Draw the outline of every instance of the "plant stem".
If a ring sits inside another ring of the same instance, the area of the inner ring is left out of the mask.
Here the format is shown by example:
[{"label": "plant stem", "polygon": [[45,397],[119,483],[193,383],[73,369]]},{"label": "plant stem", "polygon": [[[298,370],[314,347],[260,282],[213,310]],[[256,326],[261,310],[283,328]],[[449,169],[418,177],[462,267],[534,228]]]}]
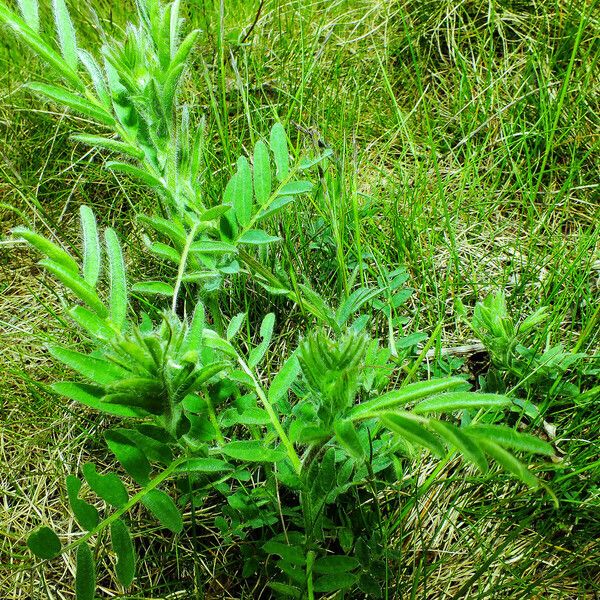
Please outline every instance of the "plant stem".
[{"label": "plant stem", "polygon": [[237,356],[238,362],[243,371],[252,379],[256,392],[260,400],[268,414],[272,424],[275,430],[287,452],[288,456],[297,475],[300,476],[302,471],[302,463],[293,445],[284,430],[273,408],[263,390],[261,385],[258,381],[253,373],[242,357],[238,354]]}]

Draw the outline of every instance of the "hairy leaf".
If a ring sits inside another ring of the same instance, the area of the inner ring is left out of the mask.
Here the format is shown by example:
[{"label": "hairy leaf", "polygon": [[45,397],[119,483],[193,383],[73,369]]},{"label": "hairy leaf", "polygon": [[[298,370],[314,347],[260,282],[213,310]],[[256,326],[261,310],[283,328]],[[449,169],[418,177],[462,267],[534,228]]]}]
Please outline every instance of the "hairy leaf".
[{"label": "hairy leaf", "polygon": [[472,462],[485,474],[488,469],[488,464],[483,452],[477,443],[457,427],[447,422],[431,419],[429,422],[429,427],[437,432],[443,438],[452,445],[456,447],[466,458]]},{"label": "hairy leaf", "polygon": [[131,439],[119,431],[110,430],[105,432],[104,436],[110,449],[128,474],[140,485],[146,485],[149,481],[151,466],[143,452],[139,449]]},{"label": "hairy leaf", "polygon": [[78,547],[77,552],[76,575],[75,589],[76,595],[76,600],[94,600],[96,588],[96,573],[94,560],[90,549],[87,543],[81,543]]},{"label": "hairy leaf", "polygon": [[166,493],[155,489],[150,491],[142,497],[141,501],[150,511],[164,527],[175,533],[180,533],[183,528],[183,521],[179,510],[171,498]]},{"label": "hairy leaf", "polygon": [[300,365],[296,353],[288,358],[272,381],[268,393],[269,403],[274,404],[286,395],[288,391],[297,378],[300,372]]},{"label": "hairy leaf", "polygon": [[100,299],[93,288],[86,283],[85,280],[71,271],[66,270],[63,266],[49,259],[44,259],[38,263],[43,266],[69,289],[95,312],[99,317],[104,318],[108,316],[108,312],[105,306]]},{"label": "hairy leaf", "polygon": [[288,176],[289,168],[289,158],[286,133],[284,127],[279,123],[275,123],[270,132],[270,147],[273,154],[274,160],[276,167],[276,178],[281,182]]},{"label": "hairy leaf", "polygon": [[495,425],[475,424],[465,428],[465,433],[478,439],[483,437],[490,440],[503,447],[514,450],[551,456],[555,454],[553,447],[548,443],[532,435],[519,432],[510,427],[502,425]]},{"label": "hairy leaf", "polygon": [[275,449],[265,447],[262,442],[255,440],[245,440],[243,441],[235,441],[227,443],[219,448],[220,452],[234,459],[251,462],[276,462],[285,457],[285,452],[279,448]]},{"label": "hairy leaf", "polygon": [[261,230],[252,229],[245,232],[239,237],[237,241],[242,244],[259,245],[263,245],[273,243],[281,240],[281,238],[277,236],[272,236]]},{"label": "hairy leaf", "polygon": [[30,534],[27,540],[27,545],[34,555],[42,559],[49,560],[54,558],[60,554],[61,550],[61,543],[55,532],[51,529],[45,526],[36,530]]},{"label": "hairy leaf", "polygon": [[96,508],[78,497],[79,492],[82,484],[78,478],[69,474],[66,478],[66,483],[70,507],[73,512],[78,523],[83,529],[90,531],[98,525],[99,519],[99,515]]},{"label": "hairy leaf", "polygon": [[126,504],[129,497],[126,489],[123,483],[117,475],[113,473],[109,473],[105,475],[97,473],[96,466],[92,463],[87,463],[83,465],[82,472],[87,483],[94,492],[107,503],[116,508],[120,508]]},{"label": "hairy leaf", "polygon": [[413,412],[417,414],[422,414],[434,412],[449,412],[457,410],[488,408],[504,408],[512,404],[511,398],[504,396],[492,394],[469,392],[448,392],[450,393],[440,394],[422,401],[413,408]]},{"label": "hairy leaf", "polygon": [[480,438],[479,443],[486,453],[492,457],[500,466],[530,487],[535,488],[539,488],[539,480],[528,470],[527,466],[522,463],[509,452],[496,443],[485,438]]},{"label": "hairy leaf", "polygon": [[75,30],[66,5],[65,0],[53,0],[52,4],[58,38],[61,51],[63,57],[71,69],[76,70],[78,62],[77,49]]},{"label": "hairy leaf", "polygon": [[147,411],[134,407],[106,404],[102,399],[105,393],[103,388],[72,382],[58,382],[51,385],[53,390],[62,395],[85,405],[96,410],[109,414],[122,417],[141,417],[147,415]]},{"label": "hairy leaf", "polygon": [[253,171],[255,199],[258,205],[261,206],[265,204],[271,195],[271,171],[269,153],[267,148],[263,141],[258,141],[255,146],[254,151]]},{"label": "hairy leaf", "polygon": [[28,83],[27,87],[36,93],[41,94],[54,101],[94,120],[100,123],[111,127],[115,125],[114,117],[102,107],[97,104],[62,87],[48,84],[38,83]]},{"label": "hairy leaf", "polygon": [[12,229],[12,233],[21,237],[34,247],[53,261],[61,266],[66,270],[71,272],[77,274],[79,270],[79,266],[70,254],[46,238],[24,227],[16,227]]},{"label": "hairy leaf", "polygon": [[95,287],[100,273],[101,265],[101,248],[97,228],[96,219],[92,210],[88,206],[82,205],[80,208],[80,214],[83,236],[83,249],[84,253],[83,260],[83,273],[85,281],[93,288]]},{"label": "hairy leaf", "polygon": [[347,451],[349,455],[358,460],[362,460],[364,457],[364,450],[352,421],[348,420],[340,420],[335,422],[334,429],[338,443]]},{"label": "hairy leaf", "polygon": [[118,580],[125,588],[129,587],[132,583],[135,576],[135,551],[128,528],[121,519],[117,519],[110,526],[112,546],[117,558],[117,561],[115,569]]},{"label": "hairy leaf", "polygon": [[127,285],[122,250],[116,234],[114,230],[109,228],[105,230],[105,241],[109,267],[110,287],[110,316],[112,321],[119,330],[123,330],[125,323],[127,308]]},{"label": "hairy leaf", "polygon": [[380,417],[383,424],[387,427],[412,443],[428,448],[433,454],[439,457],[444,457],[446,450],[440,439],[426,429],[419,419],[410,413],[405,412],[399,413],[385,413]]},{"label": "hairy leaf", "polygon": [[37,0],[17,0],[20,11],[24,21],[31,29],[37,33],[39,33],[39,9]]}]

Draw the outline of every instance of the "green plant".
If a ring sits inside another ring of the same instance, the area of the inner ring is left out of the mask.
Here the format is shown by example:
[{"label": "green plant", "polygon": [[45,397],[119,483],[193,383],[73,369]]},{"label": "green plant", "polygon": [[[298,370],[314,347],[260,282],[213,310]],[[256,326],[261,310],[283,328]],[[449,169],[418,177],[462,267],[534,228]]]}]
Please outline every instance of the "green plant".
[{"label": "green plant", "polygon": [[[136,162],[111,162],[109,167],[139,178],[158,194],[161,216],[140,216],[140,221],[163,241],[147,240],[149,249],[173,267],[154,281],[129,283],[117,234],[108,228],[101,239],[93,212],[82,206],[83,264],[66,250],[26,227],[13,230],[47,257],[41,263],[79,302],[75,306],[64,296],[67,314],[81,330],[84,353],[54,345],[48,351],[84,379],[53,384],[55,392],[125,421],[125,426],[106,430],[105,441],[132,482],[133,496],[116,473],[99,474],[94,464],[83,465],[83,477],[89,489],[103,501],[104,517],[79,495],[84,482],[72,475],[67,478],[67,491],[73,513],[85,534],[63,548],[56,534],[44,526],[33,533],[27,543],[37,557],[47,560],[77,548],[77,597],[95,597],[95,558],[109,529],[119,583],[129,588],[135,575],[135,556],[126,521],[128,511],[141,502],[171,532],[181,534],[188,523],[163,486],[175,480],[183,500],[193,504],[211,489],[227,497],[227,507],[219,523],[225,536],[244,536],[248,530],[259,530],[262,552],[279,557],[273,589],[281,595],[313,598],[317,594],[360,587],[367,594],[379,585],[370,572],[377,537],[365,522],[352,524],[365,496],[377,503],[379,491],[397,478],[403,456],[426,450],[443,459],[457,451],[485,474],[490,459],[530,486],[539,487],[539,480],[511,451],[552,455],[552,448],[535,437],[477,420],[480,412],[520,408],[507,396],[471,393],[462,378],[451,377],[411,383],[413,371],[397,385],[396,311],[403,302],[404,273],[383,273],[377,287],[348,288],[335,309],[306,284],[275,275],[245,248],[275,243],[278,238],[257,227],[313,186],[295,175],[328,157],[290,164],[286,136],[281,124],[271,130],[269,148],[260,140],[253,149],[253,166],[242,156],[219,204],[211,205],[203,198],[201,172],[202,130],[192,136],[190,109],[175,102],[177,85],[194,42],[193,32],[179,45],[179,3],[138,2],[138,27],[130,27],[125,44],[107,43],[103,50],[104,68],[87,53],[77,50],[73,26],[63,1],[53,3],[61,54],[39,34],[37,2],[19,2],[23,19],[0,2],[0,16],[66,80],[70,88],[37,84],[29,87],[107,127],[120,139],[83,135],[78,140],[121,153]],[[260,341],[249,349],[236,341],[246,315],[223,316],[216,297],[224,278],[248,271],[270,292],[286,295],[316,317],[317,324],[284,359],[276,376],[266,378],[260,367],[270,346],[276,320],[269,313],[257,328]],[[389,325],[389,347],[383,348],[365,332],[370,317],[352,318],[370,304],[385,315]],[[147,314],[137,311],[130,294],[149,295]],[[469,425],[457,426],[452,415],[465,410],[476,412]],[[273,490],[280,484],[290,492],[283,502]],[[89,75],[88,83],[78,73],[80,60]],[[283,531],[273,531],[280,515],[286,523]],[[105,262],[108,266],[107,288],[101,275]],[[248,560],[248,572],[258,567]]]}]

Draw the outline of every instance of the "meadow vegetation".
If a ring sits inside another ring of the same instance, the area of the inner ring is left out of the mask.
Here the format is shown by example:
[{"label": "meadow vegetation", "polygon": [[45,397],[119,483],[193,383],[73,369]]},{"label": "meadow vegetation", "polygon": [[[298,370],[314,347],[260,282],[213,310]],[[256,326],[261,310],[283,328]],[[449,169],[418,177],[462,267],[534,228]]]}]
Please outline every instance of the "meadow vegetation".
[{"label": "meadow vegetation", "polygon": [[[167,28],[170,47],[149,67],[134,54],[152,25],[133,33],[125,27],[138,21],[134,2],[68,3],[78,47],[90,52],[77,58],[63,1],[0,3],[0,266],[1,429],[0,598],[108,598],[597,598],[600,591],[600,383],[599,79],[600,31],[597,2],[384,0],[174,2],[182,26]],[[104,99],[86,57],[130,36],[121,77],[142,91]],[[68,68],[58,69],[13,25],[16,14],[35,24]],[[93,106],[73,111],[73,98],[58,97],[51,84],[79,92]],[[189,40],[186,67],[177,72],[178,47]],[[71,551],[57,556],[54,537],[48,526]],[[161,83],[145,97],[147,76]]]}]

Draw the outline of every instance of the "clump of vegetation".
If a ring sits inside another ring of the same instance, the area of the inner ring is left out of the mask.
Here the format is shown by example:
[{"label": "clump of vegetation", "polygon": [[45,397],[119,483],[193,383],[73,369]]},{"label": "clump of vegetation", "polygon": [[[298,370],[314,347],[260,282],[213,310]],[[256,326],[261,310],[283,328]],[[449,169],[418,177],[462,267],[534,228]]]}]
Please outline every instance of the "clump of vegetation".
[{"label": "clump of vegetation", "polygon": [[[142,504],[171,535],[191,537],[194,552],[201,554],[197,515],[210,498],[222,544],[238,545],[241,578],[268,586],[276,597],[313,598],[336,593],[379,598],[403,586],[401,568],[403,539],[396,504],[389,505],[390,494],[407,475],[416,486],[404,501],[414,507],[423,491],[438,484],[440,470],[458,455],[492,486],[503,482],[498,466],[529,488],[542,488],[546,498],[558,500],[550,487],[523,456],[538,455],[551,459],[540,471],[556,471],[557,451],[548,441],[525,431],[543,413],[531,402],[544,394],[581,396],[581,390],[565,378],[587,355],[557,345],[540,352],[534,345],[534,332],[548,315],[542,308],[516,326],[509,316],[502,293],[476,304],[470,326],[489,351],[499,374],[484,381],[485,390],[473,391],[463,375],[414,380],[428,351],[438,342],[439,327],[431,337],[403,331],[402,309],[413,299],[404,269],[390,269],[358,244],[350,261],[344,254],[348,214],[337,212],[347,191],[332,150],[317,142],[312,151],[294,153],[288,132],[279,121],[256,136],[237,159],[221,195],[211,194],[207,165],[212,143],[182,85],[200,34],[196,29],[184,36],[180,2],[136,1],[137,21],[126,26],[124,37],[106,35],[99,55],[83,50],[64,0],[53,2],[54,34],[46,33],[37,0],[22,0],[16,12],[0,1],[0,19],[60,76],[61,84],[29,83],[29,90],[86,118],[86,129],[71,138],[113,156],[104,166],[141,183],[157,200],[153,212],[134,204],[135,221],[144,231],[142,242],[128,251],[147,257],[142,280],[130,274],[116,228],[99,226],[96,210],[80,205],[81,247],[58,243],[31,226],[13,228],[13,233],[45,256],[40,265],[62,286],[56,294],[64,315],[47,352],[79,378],[51,384],[53,393],[85,405],[111,419],[102,436],[117,463],[106,470],[91,460],[65,479],[69,507],[83,534],[64,543],[52,528],[42,524],[26,540],[30,551],[45,562],[75,552],[77,598],[95,598],[104,570],[113,572],[120,589],[130,590],[139,571],[136,547],[148,542],[132,537],[133,512]],[[286,268],[278,248],[293,248],[285,221],[304,197],[330,209],[334,218],[320,220],[323,249],[337,275],[334,295],[323,292],[302,269]],[[262,308],[258,288],[280,313],[296,305],[304,323],[274,361],[273,336],[286,337],[286,321]],[[423,483],[412,468],[422,453],[439,461]],[[251,290],[241,313],[226,310],[231,289]],[[196,573],[181,589],[199,588]],[[217,123],[222,140],[229,139],[224,121]],[[75,327],[79,349],[69,348]],[[354,204],[354,218],[367,209]],[[385,331],[383,346],[375,334]],[[527,400],[514,392],[527,389]],[[220,43],[224,44],[222,14]]]}]

